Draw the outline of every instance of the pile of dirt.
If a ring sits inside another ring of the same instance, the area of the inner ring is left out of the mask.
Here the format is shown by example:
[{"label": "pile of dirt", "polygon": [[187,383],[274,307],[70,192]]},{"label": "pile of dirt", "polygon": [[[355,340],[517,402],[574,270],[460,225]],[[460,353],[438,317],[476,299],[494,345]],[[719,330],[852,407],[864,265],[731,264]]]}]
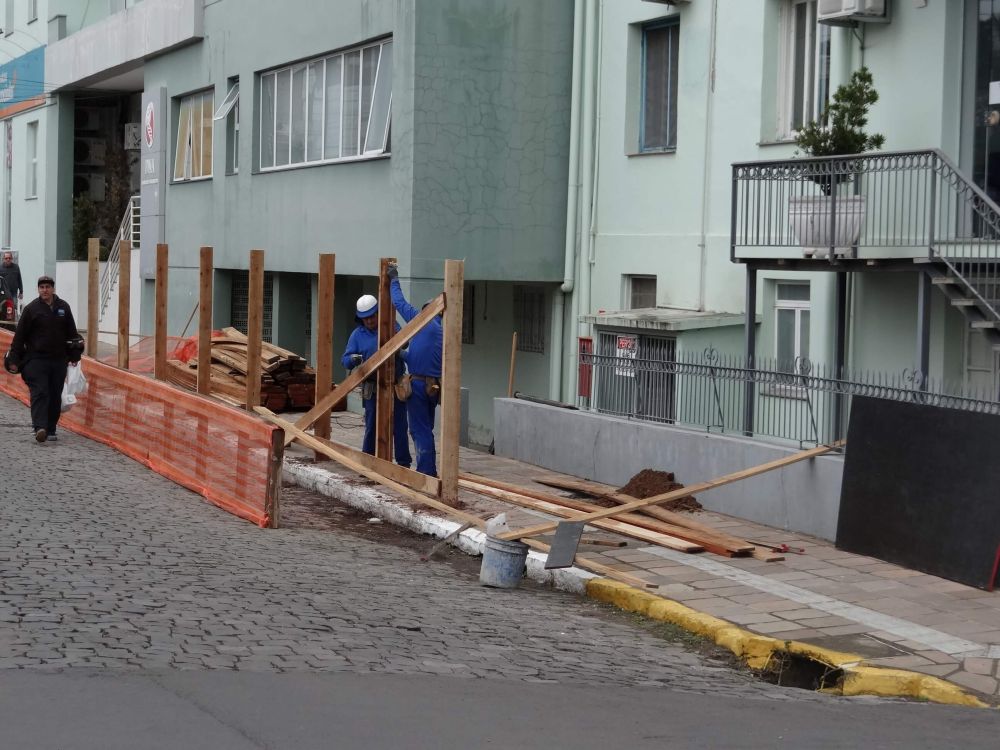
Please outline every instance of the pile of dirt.
[{"label": "pile of dirt", "polygon": [[[618,490],[619,493],[642,499],[684,488],[684,485],[675,481],[674,473],[647,469],[643,469],[632,477],[629,482]],[[683,511],[694,512],[702,509],[701,505],[692,495],[687,495],[668,502],[659,504],[659,506],[672,511]]]}]

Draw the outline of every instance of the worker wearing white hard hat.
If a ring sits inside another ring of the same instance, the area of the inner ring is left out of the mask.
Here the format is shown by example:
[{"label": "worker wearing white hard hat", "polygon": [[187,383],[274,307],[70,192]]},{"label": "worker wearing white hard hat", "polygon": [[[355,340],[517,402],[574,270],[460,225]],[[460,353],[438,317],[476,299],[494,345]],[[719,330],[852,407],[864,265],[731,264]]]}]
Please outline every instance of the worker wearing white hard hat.
[{"label": "worker wearing white hard hat", "polygon": [[[342,364],[348,371],[358,367],[375,354],[378,348],[378,308],[377,299],[368,293],[358,298],[355,313],[356,328],[351,333],[342,358]],[[375,455],[376,411],[376,376],[373,372],[362,384],[362,402],[364,410],[365,430],[362,450],[371,455]],[[408,468],[412,461],[409,445],[406,403],[394,397],[393,422],[394,452],[396,463]],[[396,357],[396,379],[403,375],[404,363],[401,357]]]}]

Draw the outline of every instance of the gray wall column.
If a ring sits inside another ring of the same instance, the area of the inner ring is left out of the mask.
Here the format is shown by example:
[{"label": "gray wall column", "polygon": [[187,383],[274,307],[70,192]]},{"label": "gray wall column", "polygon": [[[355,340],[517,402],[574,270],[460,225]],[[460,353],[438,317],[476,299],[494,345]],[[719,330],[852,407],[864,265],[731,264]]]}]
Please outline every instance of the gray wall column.
[{"label": "gray wall column", "polygon": [[[748,264],[746,269],[745,316],[745,351],[747,363],[747,367],[755,367],[756,359],[756,341],[757,269]],[[754,405],[755,391],[753,382],[749,381],[745,384],[744,409],[744,433],[748,436],[753,435],[754,425]]]}]

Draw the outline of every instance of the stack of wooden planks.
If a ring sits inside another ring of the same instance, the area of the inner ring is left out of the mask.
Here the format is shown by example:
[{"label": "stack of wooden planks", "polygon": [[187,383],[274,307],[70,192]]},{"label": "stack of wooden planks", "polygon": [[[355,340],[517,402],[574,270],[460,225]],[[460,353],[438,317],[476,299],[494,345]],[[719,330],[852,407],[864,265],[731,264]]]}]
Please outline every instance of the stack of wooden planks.
[{"label": "stack of wooden planks", "polygon": [[[309,367],[301,356],[266,342],[261,343],[261,404],[271,410],[297,410],[312,408],[315,400],[315,371]],[[245,406],[248,365],[246,336],[231,326],[213,334],[211,352],[211,394],[239,406]],[[187,363],[174,359],[168,361],[168,381],[190,390],[197,390],[197,357]]]},{"label": "stack of wooden planks", "polygon": [[[626,536],[648,543],[688,553],[707,551],[727,557],[751,556],[768,561],[782,560],[782,556],[695,520],[685,513],[679,513],[648,505],[635,512],[625,512],[610,518],[597,519],[591,522],[594,527]],[[499,500],[569,520],[602,509],[599,505],[584,500],[574,499],[472,474],[461,474],[459,480],[460,487]],[[633,502],[636,498],[618,493],[612,487],[556,475],[535,479],[539,483],[560,488],[621,504]]]}]

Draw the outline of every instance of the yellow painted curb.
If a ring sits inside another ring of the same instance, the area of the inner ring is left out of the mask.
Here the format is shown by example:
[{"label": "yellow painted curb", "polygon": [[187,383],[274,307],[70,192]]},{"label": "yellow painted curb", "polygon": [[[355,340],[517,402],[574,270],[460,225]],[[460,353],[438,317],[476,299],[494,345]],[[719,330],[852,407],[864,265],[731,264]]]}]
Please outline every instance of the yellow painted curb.
[{"label": "yellow painted curb", "polygon": [[626,611],[635,612],[658,621],[667,622],[704,637],[727,649],[753,669],[764,669],[776,654],[789,654],[812,660],[843,672],[844,676],[839,689],[825,690],[846,696],[871,695],[886,697],[905,697],[952,705],[984,707],[988,705],[946,680],[906,670],[864,666],[862,656],[832,650],[796,641],[786,641],[753,633],[721,619],[695,610],[677,602],[642,591],[626,584],[608,579],[594,578],[586,582],[587,597],[614,605]]}]

